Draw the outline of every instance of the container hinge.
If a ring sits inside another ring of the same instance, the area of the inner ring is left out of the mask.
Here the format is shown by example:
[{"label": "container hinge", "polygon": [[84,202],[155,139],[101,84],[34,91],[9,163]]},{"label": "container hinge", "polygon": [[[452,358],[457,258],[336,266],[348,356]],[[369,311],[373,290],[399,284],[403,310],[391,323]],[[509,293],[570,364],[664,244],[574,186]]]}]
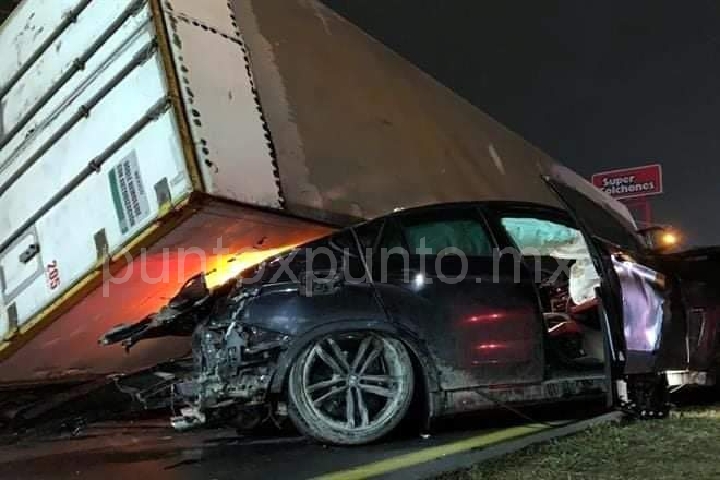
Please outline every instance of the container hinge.
[{"label": "container hinge", "polygon": [[21,263],[26,264],[30,262],[40,251],[40,247],[39,243],[31,244],[20,254],[19,259]]},{"label": "container hinge", "polygon": [[9,340],[13,338],[17,334],[18,328],[18,323],[17,308],[15,303],[12,303],[7,310],[8,323],[8,327],[6,332],[2,340]]},{"label": "container hinge", "polygon": [[173,207],[172,202],[172,196],[167,178],[164,178],[156,183],[154,187],[158,204],[158,215],[162,216],[166,215],[171,212]]},{"label": "container hinge", "polygon": [[94,242],[96,249],[96,256],[98,264],[104,264],[109,257],[109,243],[107,237],[106,230],[103,228],[96,232],[94,236]]}]

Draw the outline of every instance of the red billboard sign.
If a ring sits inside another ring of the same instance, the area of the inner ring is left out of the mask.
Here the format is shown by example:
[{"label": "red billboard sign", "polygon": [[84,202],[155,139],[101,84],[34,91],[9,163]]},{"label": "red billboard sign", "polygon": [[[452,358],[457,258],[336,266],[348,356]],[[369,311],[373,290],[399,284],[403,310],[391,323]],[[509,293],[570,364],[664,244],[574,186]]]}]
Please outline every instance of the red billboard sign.
[{"label": "red billboard sign", "polygon": [[618,199],[649,196],[663,193],[662,168],[659,164],[639,167],[615,170],[598,173],[592,176],[592,183],[598,188]]}]

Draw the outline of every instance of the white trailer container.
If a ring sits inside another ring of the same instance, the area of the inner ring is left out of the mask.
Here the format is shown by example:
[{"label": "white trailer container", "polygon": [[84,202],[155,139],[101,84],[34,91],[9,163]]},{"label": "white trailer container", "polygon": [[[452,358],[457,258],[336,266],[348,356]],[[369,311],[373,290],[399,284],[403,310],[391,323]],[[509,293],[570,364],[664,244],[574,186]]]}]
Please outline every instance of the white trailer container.
[{"label": "white trailer container", "polygon": [[[42,0],[24,0],[0,30],[0,338],[0,383],[34,382],[135,369],[187,351],[187,342],[145,342],[131,358],[96,346],[96,338],[114,324],[135,320],[156,309],[184,278],[243,248],[271,249],[307,240],[348,219],[380,215],[396,207],[443,201],[495,199],[529,200],[555,205],[555,199],[540,178],[555,162],[314,0],[54,0],[52,9]],[[208,259],[190,258],[185,248],[204,252]],[[103,283],[111,273],[124,282]],[[220,237],[224,251],[214,249]]]}]

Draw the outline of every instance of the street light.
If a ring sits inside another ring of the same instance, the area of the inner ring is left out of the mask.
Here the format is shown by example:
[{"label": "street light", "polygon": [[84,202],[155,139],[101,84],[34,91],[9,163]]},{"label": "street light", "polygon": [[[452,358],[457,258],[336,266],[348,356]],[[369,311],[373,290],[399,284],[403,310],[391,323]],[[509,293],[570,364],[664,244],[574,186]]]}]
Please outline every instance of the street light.
[{"label": "street light", "polygon": [[650,249],[662,252],[665,252],[677,249],[681,245],[682,241],[680,233],[676,230],[670,227],[662,226],[654,226],[638,231],[645,239],[647,244]]},{"label": "street light", "polygon": [[669,249],[674,248],[680,243],[679,235],[673,231],[667,231],[662,234],[660,241],[662,246]]}]

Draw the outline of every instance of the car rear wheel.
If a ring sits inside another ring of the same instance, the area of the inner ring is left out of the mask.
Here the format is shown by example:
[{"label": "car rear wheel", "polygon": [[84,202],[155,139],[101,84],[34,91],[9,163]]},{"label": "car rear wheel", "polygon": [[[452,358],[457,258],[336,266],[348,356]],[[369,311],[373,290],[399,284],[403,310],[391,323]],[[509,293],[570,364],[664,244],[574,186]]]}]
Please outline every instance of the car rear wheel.
[{"label": "car rear wheel", "polygon": [[366,332],[330,334],[316,339],[300,355],[292,367],[288,381],[289,415],[296,427],[303,433],[321,442],[342,445],[358,445],[372,442],[391,432],[406,415],[413,397],[414,376],[412,362],[406,347],[398,340],[380,333]]}]

